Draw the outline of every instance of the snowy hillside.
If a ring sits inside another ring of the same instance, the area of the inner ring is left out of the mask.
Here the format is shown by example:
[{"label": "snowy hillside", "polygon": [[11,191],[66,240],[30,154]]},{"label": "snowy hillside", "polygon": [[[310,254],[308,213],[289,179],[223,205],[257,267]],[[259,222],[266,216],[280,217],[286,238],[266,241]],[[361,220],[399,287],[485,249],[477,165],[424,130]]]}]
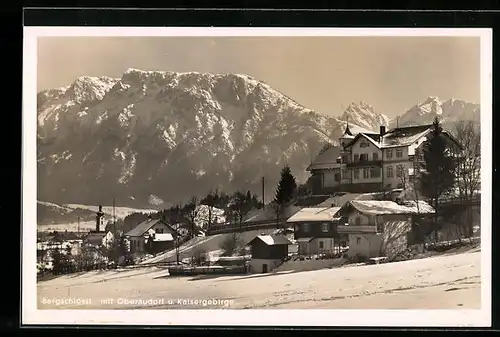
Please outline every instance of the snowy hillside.
[{"label": "snowy hillside", "polygon": [[[405,126],[427,124],[431,124],[435,116],[439,116],[440,120],[444,123],[450,123],[461,120],[480,121],[480,108],[479,104],[472,103],[461,100],[453,99],[443,100],[434,96],[430,96],[425,101],[414,106],[399,117],[399,126]],[[397,123],[396,118],[391,120],[391,127],[395,127]]]},{"label": "snowy hillside", "polygon": [[[124,207],[115,206],[113,211],[113,206],[102,206],[102,210],[105,216],[112,217],[114,212],[116,219],[123,219],[127,216],[133,213],[155,213],[159,211],[156,209],[138,209],[134,208]],[[98,212],[98,206],[94,206],[77,204],[67,204],[62,206],[72,209],[84,209],[89,210],[93,212]]]},{"label": "snowy hillside", "polygon": [[[90,226],[93,230],[95,227],[95,216],[99,206],[76,204],[68,204],[60,205],[53,203],[41,201],[37,201],[37,222],[40,230],[42,227],[46,230],[54,230],[59,229],[76,230],[79,220],[81,229],[86,228]],[[159,210],[153,209],[141,209],[117,206],[114,211],[116,219],[123,219],[128,215],[134,213],[155,213]],[[111,220],[113,216],[113,206],[103,206],[102,210],[105,214],[105,218]]]},{"label": "snowy hillside", "polygon": [[103,77],[81,77],[68,87],[40,92],[38,96],[38,139],[39,199],[63,203],[98,204],[120,195],[126,204],[135,207],[160,207],[165,204],[182,201],[192,195],[202,195],[211,189],[218,187],[229,192],[239,189],[248,189],[260,193],[260,178],[266,176],[267,195],[272,195],[282,165],[287,161],[300,182],[307,178],[306,167],[326,142],[335,143],[343,130],[340,119],[323,115],[301,106],[292,99],[250,76],[237,74],[179,73],[129,69],[118,79]]}]

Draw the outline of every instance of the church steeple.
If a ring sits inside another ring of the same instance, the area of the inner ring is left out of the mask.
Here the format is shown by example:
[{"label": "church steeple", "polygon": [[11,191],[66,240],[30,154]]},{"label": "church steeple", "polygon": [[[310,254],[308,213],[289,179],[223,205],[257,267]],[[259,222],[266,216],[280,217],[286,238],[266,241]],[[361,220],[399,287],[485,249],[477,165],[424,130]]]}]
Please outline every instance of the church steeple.
[{"label": "church steeple", "polygon": [[347,114],[346,119],[346,127],[344,133],[340,138],[340,142],[343,147],[349,143],[354,137],[349,127],[348,116]]},{"label": "church steeple", "polygon": [[352,136],[352,134],[349,128],[349,124],[348,117],[350,116],[346,115],[346,128],[344,132],[344,135],[347,135]]},{"label": "church steeple", "polygon": [[346,128],[344,132],[344,135],[347,135],[352,136],[352,134],[349,128],[349,123],[348,119],[349,117],[350,116],[346,115]]}]

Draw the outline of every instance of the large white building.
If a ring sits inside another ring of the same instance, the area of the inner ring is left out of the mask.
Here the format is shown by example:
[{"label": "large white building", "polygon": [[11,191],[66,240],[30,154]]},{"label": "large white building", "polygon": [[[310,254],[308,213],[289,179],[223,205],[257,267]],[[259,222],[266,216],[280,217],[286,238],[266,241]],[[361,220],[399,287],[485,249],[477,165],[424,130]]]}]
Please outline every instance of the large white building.
[{"label": "large white building", "polygon": [[[340,146],[333,146],[317,156],[307,169],[313,176],[313,194],[329,194],[335,192],[373,192],[401,188],[419,172],[419,165],[423,160],[422,147],[432,129],[432,125],[413,126],[396,128],[386,131],[384,126],[380,126],[380,133],[360,132],[354,135],[347,124],[344,134],[339,139]],[[460,145],[447,131],[443,130],[443,135],[446,139],[451,150],[459,149]]]}]

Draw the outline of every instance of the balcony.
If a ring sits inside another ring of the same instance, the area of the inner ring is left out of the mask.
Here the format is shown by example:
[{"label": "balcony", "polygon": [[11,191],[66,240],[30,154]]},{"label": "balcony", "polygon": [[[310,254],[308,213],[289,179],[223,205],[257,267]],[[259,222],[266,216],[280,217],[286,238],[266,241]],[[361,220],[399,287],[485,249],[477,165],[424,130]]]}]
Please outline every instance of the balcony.
[{"label": "balcony", "polygon": [[372,160],[360,159],[355,161],[349,162],[345,165],[348,167],[358,167],[375,166],[382,167],[382,160]]},{"label": "balcony", "polygon": [[340,225],[336,227],[339,234],[355,234],[359,233],[360,234],[362,233],[373,234],[377,233],[377,226],[369,225]]}]

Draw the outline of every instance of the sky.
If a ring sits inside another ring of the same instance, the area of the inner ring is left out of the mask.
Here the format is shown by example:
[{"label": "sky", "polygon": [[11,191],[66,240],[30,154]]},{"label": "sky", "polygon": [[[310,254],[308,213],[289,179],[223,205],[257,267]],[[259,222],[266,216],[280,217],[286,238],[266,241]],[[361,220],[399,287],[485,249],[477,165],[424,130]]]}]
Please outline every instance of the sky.
[{"label": "sky", "polygon": [[39,91],[69,85],[79,76],[102,76],[119,77],[129,68],[185,72],[189,71],[219,73],[235,73],[246,74],[263,81],[292,98],[304,106],[325,114],[337,116],[353,101],[362,101],[371,105],[376,112],[384,113],[390,117],[401,115],[407,110],[430,96],[436,96],[442,99],[455,98],[480,103],[480,37],[42,37],[38,39],[37,87]]}]

